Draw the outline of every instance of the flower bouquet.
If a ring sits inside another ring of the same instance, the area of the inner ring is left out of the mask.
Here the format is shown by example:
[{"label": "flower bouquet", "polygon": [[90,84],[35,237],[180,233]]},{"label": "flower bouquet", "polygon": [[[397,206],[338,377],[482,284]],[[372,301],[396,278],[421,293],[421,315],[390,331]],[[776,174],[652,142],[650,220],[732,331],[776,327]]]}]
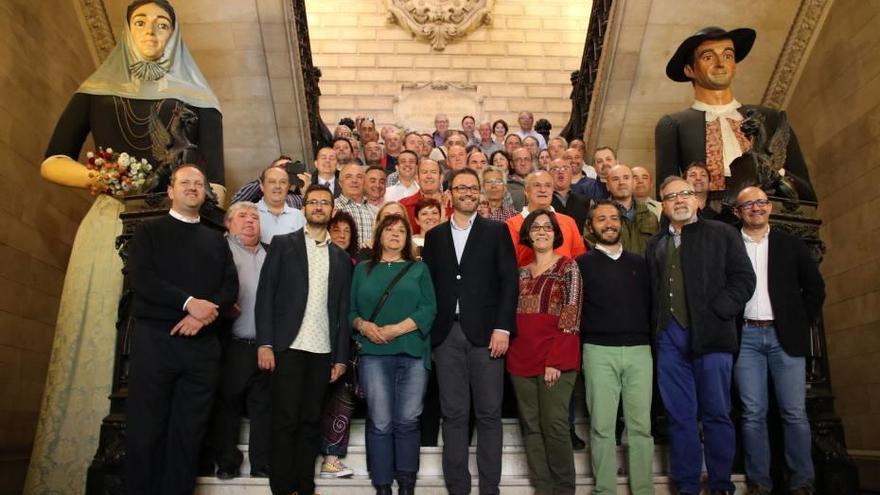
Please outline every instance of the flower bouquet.
[{"label": "flower bouquet", "polygon": [[103,193],[118,197],[142,192],[150,182],[150,177],[154,167],[145,159],[138,159],[127,154],[114,152],[110,147],[106,149],[99,147],[97,152],[87,152],[88,161],[86,165],[89,170],[89,176],[92,180],[91,193],[95,195]]}]

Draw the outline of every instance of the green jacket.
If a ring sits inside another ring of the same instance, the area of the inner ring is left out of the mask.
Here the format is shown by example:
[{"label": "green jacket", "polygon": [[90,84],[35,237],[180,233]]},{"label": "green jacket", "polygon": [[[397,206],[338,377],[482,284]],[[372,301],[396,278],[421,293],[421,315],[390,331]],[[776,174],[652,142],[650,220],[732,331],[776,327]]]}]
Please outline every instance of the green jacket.
[{"label": "green jacket", "polygon": [[[659,231],[659,221],[653,212],[649,209],[645,203],[634,199],[636,212],[635,213],[635,222],[630,222],[624,214],[623,207],[619,205],[621,222],[620,241],[625,250],[644,257],[647,247],[648,240]],[[585,224],[584,235],[585,241],[591,249],[595,247],[596,242],[596,238]],[[589,224],[589,218],[586,223]]]}]

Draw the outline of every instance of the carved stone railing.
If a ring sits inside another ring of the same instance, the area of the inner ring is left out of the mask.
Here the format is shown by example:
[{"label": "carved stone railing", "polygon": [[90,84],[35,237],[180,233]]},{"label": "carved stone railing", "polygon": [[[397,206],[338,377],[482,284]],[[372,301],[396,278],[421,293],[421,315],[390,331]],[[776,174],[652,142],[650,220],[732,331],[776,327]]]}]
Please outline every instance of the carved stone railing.
[{"label": "carved stone railing", "polygon": [[612,8],[615,0],[594,0],[592,7],[580,69],[571,73],[572,92],[570,97],[572,101],[572,108],[569,121],[560,133],[565,138],[570,141],[575,138],[583,140],[597,77]]},{"label": "carved stone railing", "polygon": [[[305,4],[305,0],[287,0],[291,3],[287,4],[288,22],[293,24],[296,43],[297,54],[301,69],[303,85],[305,94],[312,150],[316,151],[322,147],[332,146],[332,134],[324,123],[320,116],[319,98],[321,94],[319,86],[319,82],[322,75],[320,69],[314,66],[312,57]],[[310,157],[306,157],[306,162],[311,162]]]}]

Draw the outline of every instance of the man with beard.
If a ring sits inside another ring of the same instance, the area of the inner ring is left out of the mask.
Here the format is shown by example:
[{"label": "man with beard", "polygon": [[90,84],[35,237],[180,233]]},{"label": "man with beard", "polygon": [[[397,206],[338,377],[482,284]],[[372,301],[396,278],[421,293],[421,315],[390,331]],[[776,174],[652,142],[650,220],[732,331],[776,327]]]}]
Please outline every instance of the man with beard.
[{"label": "man with beard", "polygon": [[354,150],[351,140],[344,138],[336,138],[333,142],[333,149],[336,154],[338,164],[344,164],[355,159]]},{"label": "man with beard", "polygon": [[382,166],[383,157],[384,155],[382,145],[375,141],[364,143],[363,154],[364,152],[364,162],[365,166]]},{"label": "man with beard", "polygon": [[735,450],[735,432],[730,415],[733,354],[738,351],[736,320],[755,289],[756,278],[740,234],[732,227],[723,223],[699,218],[694,190],[683,178],[672,176],[663,181],[660,188],[664,214],[669,221],[668,229],[660,232],[649,241],[646,257],[650,268],[653,296],[652,326],[656,333],[658,384],[669,424],[670,454],[670,475],[679,494],[699,494],[704,451],[710,491],[713,495],[733,494],[735,488],[730,478]]},{"label": "man with beard", "polygon": [[511,238],[501,223],[484,219],[477,214],[481,187],[475,171],[465,168],[453,173],[450,179],[453,208],[452,219],[427,232],[422,255],[431,272],[437,298],[437,314],[431,333],[443,418],[443,473],[448,492],[453,495],[471,493],[471,479],[468,468],[469,420],[472,402],[476,422],[479,493],[490,495],[498,495],[502,463],[502,435],[501,408],[503,395],[504,359],[515,325],[518,286],[516,264]]},{"label": "man with beard", "polygon": [[349,318],[351,263],[349,256],[331,241],[326,228],[333,211],[332,193],[325,186],[315,185],[307,190],[304,199],[306,227],[296,232],[275,237],[268,251],[258,285],[255,312],[258,367],[271,373],[272,425],[270,485],[273,495],[296,493],[315,494],[315,463],[320,447],[320,423],[323,400],[328,383],[333,383],[346,371],[351,337]]},{"label": "man with beard", "polygon": [[626,251],[620,241],[622,219],[618,205],[611,200],[601,200],[591,210],[587,228],[596,239],[595,249],[576,258],[584,284],[584,295],[582,306],[581,333],[586,400],[590,416],[590,458],[596,482],[595,493],[616,493],[617,461],[615,430],[619,400],[622,401],[628,444],[627,452],[631,493],[638,495],[653,495],[653,459],[654,451],[650,416],[652,397],[653,366],[650,342],[651,287],[647,264],[642,256]]},{"label": "man with beard", "polygon": [[697,203],[698,212],[702,218],[714,219],[717,214],[716,210],[711,207],[707,208],[709,187],[709,178],[710,176],[708,168],[703,163],[695,162],[688,165],[684,173],[683,178],[691,185],[695,192]]}]

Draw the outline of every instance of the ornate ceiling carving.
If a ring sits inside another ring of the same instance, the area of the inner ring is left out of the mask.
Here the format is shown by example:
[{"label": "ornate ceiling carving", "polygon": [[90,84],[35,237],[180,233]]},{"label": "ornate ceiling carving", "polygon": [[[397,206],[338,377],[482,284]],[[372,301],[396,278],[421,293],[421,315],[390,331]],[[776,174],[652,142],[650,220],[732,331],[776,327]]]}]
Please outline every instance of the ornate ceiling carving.
[{"label": "ornate ceiling carving", "polygon": [[802,0],[801,4],[797,13],[775,67],[762,100],[763,105],[777,109],[784,108],[796,83],[802,67],[811,46],[811,42],[818,33],[823,18],[832,1],[826,0]]},{"label": "ornate ceiling carving", "polygon": [[396,23],[417,37],[429,41],[433,49],[440,51],[444,50],[448,42],[465,36],[482,25],[490,25],[492,21],[491,14],[495,0],[384,0],[388,13],[389,22]]},{"label": "ornate ceiling carving", "polygon": [[116,43],[103,0],[80,0],[80,4],[82,9],[92,42],[100,62],[105,59]]}]

